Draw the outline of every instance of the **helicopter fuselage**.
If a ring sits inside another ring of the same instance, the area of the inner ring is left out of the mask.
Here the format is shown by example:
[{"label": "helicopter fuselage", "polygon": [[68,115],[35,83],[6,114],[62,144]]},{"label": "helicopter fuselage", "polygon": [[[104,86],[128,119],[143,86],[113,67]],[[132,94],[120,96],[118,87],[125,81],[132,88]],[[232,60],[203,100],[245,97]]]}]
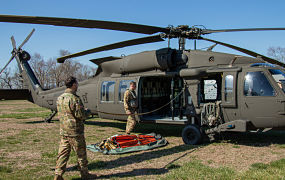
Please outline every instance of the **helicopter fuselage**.
[{"label": "helicopter fuselage", "polygon": [[[85,81],[79,83],[79,88],[77,93],[81,98],[85,106],[90,109],[93,114],[97,114],[101,118],[123,120],[127,119],[123,106],[123,97],[124,93],[129,86],[130,81],[134,81],[138,83],[137,96],[139,105],[137,119],[142,122],[147,122],[173,124],[194,124],[200,127],[205,127],[219,132],[224,131],[233,131],[244,132],[249,130],[253,130],[271,128],[285,128],[285,95],[280,82],[285,79],[283,69],[266,64],[260,59],[215,52],[187,50],[181,51],[166,48],[155,51],[148,51],[124,57],[111,61],[106,60],[99,63],[98,70],[95,76]],[[56,110],[56,101],[58,96],[64,91],[64,87],[44,91],[36,89],[41,85],[33,85],[36,81],[28,74],[33,102],[41,106],[54,110]],[[22,61],[24,64],[28,61]]]}]

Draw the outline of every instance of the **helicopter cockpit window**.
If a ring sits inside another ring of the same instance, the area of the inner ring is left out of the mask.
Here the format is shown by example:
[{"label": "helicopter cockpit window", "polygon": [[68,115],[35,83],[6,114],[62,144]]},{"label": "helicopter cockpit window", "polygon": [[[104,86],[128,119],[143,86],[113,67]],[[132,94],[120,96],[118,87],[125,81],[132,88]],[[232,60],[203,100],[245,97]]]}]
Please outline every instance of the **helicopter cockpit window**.
[{"label": "helicopter cockpit window", "polygon": [[121,82],[120,80],[119,89],[118,93],[119,91],[118,100],[119,101],[123,102],[124,98],[124,94],[127,89],[128,87],[129,89],[130,82],[135,80],[123,80]]},{"label": "helicopter cockpit window", "polygon": [[269,71],[276,82],[281,89],[285,92],[285,91],[282,87],[282,82],[284,82],[285,80],[285,73],[282,71],[278,69],[269,69]]},{"label": "helicopter cockpit window", "polygon": [[104,81],[103,83],[102,81],[101,90],[101,102],[113,102],[114,100],[114,93],[115,85],[115,81]]},{"label": "helicopter cockpit window", "polygon": [[256,71],[258,72],[248,72],[245,77],[244,86],[244,95],[247,96],[274,96],[275,94],[275,92],[273,88],[264,74],[264,72],[260,71]]},{"label": "helicopter cockpit window", "polygon": [[225,78],[225,101],[233,101],[233,87],[234,89],[233,85],[234,87],[233,80],[234,79],[233,75],[227,75]]}]

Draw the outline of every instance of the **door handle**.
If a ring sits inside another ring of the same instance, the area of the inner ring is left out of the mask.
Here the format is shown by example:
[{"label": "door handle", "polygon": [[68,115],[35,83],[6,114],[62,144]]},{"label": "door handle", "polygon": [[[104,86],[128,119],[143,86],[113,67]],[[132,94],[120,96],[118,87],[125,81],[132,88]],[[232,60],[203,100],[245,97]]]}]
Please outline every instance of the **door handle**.
[{"label": "door handle", "polygon": [[245,101],[245,105],[248,109],[248,105]]}]

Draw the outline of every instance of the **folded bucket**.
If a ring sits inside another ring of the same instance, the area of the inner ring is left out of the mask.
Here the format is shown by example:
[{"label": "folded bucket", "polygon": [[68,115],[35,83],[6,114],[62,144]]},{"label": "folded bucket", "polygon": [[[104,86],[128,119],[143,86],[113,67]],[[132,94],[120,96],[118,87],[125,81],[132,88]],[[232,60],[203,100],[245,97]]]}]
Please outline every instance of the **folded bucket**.
[{"label": "folded bucket", "polygon": [[104,154],[119,154],[132,152],[146,150],[153,149],[159,147],[164,146],[168,143],[166,139],[159,135],[160,134],[150,133],[152,134],[138,135],[115,135],[108,138],[99,143],[95,144],[87,145],[87,149],[94,152],[100,152]]}]

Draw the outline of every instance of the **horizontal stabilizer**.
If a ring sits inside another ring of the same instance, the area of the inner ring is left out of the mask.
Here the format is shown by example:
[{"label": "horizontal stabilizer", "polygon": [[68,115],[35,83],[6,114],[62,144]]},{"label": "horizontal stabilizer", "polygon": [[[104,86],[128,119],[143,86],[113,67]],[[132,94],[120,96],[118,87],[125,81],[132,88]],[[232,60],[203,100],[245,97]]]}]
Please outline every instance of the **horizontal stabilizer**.
[{"label": "horizontal stabilizer", "polygon": [[28,99],[30,95],[30,93],[28,89],[0,89],[0,100],[28,100]]}]

